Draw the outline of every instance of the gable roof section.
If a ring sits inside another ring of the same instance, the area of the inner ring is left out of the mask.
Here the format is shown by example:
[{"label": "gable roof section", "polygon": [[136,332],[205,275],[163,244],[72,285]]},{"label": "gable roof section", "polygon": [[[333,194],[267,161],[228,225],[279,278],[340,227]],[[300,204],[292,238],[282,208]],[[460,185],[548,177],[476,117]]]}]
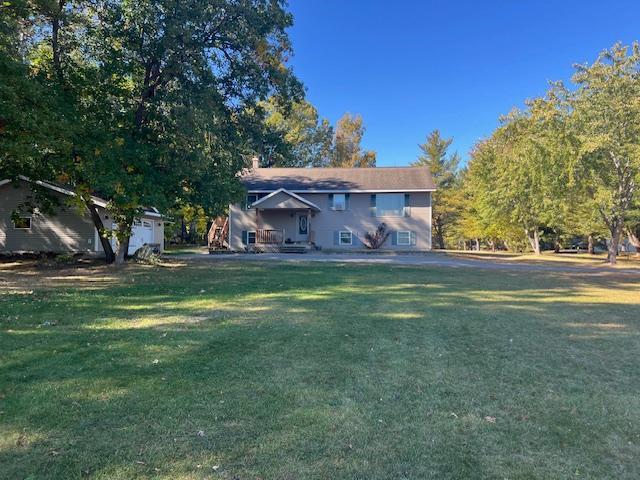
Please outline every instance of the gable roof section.
[{"label": "gable roof section", "polygon": [[247,171],[242,177],[242,181],[248,191],[261,192],[269,192],[281,189],[296,193],[351,192],[392,192],[435,191],[436,188],[429,167],[372,167],[370,168],[260,168]]},{"label": "gable roof section", "polygon": [[281,188],[252,203],[251,206],[256,208],[271,209],[306,209],[310,208],[316,211],[322,210],[314,203],[298,195],[283,188]]},{"label": "gable roof section", "polygon": [[[66,187],[49,182],[41,181],[34,181],[23,175],[19,175],[18,178],[25,182],[32,183],[68,196],[76,197],[78,195],[74,191]],[[91,196],[92,203],[96,206],[107,209],[108,201],[96,196]],[[144,216],[163,217],[155,207],[148,208],[144,207],[143,212]],[[11,179],[0,180],[0,186],[11,182]]]}]

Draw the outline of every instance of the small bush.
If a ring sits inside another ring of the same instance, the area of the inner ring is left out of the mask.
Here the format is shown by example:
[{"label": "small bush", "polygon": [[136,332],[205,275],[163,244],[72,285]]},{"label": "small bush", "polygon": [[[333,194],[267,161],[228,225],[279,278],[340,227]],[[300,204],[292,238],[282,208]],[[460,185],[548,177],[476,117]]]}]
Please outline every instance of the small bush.
[{"label": "small bush", "polygon": [[381,247],[388,238],[390,234],[385,223],[381,223],[377,228],[375,232],[366,232],[363,243],[367,249],[377,249]]},{"label": "small bush", "polygon": [[140,263],[152,264],[154,265],[160,263],[160,255],[157,248],[153,246],[149,245],[144,245],[138,249],[133,255],[134,260]]},{"label": "small bush", "polygon": [[75,257],[71,254],[65,253],[64,254],[60,254],[55,256],[54,259],[55,263],[60,264],[64,264],[71,263],[75,261]]}]

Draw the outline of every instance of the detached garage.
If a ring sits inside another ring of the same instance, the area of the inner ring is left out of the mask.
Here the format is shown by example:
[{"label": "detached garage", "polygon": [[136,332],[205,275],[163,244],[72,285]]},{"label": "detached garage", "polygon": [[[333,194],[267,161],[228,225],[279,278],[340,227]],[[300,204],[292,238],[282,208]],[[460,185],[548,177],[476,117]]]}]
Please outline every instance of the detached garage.
[{"label": "detached garage", "polygon": [[[0,252],[99,253],[103,252],[98,233],[88,211],[81,211],[77,207],[69,205],[69,197],[76,196],[74,192],[62,186],[46,182],[32,182],[25,177],[17,181],[0,180]],[[147,208],[134,224],[129,245],[129,253],[133,254],[137,249],[146,244],[156,246],[162,251],[164,247],[164,218],[155,208]],[[59,207],[54,215],[45,215],[36,209],[33,214],[27,214],[16,217],[12,214],[20,205],[30,201],[34,197],[31,183],[50,189],[59,201]],[[112,230],[117,227],[112,220],[109,212],[106,207],[108,202],[98,197],[93,197],[93,202],[106,229]]]}]

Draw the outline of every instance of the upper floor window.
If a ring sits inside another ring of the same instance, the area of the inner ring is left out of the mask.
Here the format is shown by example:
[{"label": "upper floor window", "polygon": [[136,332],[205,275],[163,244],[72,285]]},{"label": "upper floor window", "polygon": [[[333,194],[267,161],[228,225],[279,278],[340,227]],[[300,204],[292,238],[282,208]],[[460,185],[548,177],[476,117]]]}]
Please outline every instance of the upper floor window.
[{"label": "upper floor window", "polygon": [[248,209],[252,208],[252,204],[256,202],[258,199],[258,195],[256,194],[247,194],[246,199],[246,209]]},{"label": "upper floor window", "polygon": [[375,216],[404,216],[405,208],[405,195],[401,193],[394,193],[392,194],[377,194],[375,197]]},{"label": "upper floor window", "polygon": [[343,193],[339,194],[333,194],[333,209],[336,210],[346,210],[346,195]]}]

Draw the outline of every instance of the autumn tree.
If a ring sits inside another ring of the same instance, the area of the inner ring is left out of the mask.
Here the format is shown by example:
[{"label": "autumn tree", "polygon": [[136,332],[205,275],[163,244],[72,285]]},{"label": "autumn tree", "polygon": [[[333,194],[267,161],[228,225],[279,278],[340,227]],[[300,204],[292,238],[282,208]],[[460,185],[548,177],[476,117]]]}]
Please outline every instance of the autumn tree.
[{"label": "autumn tree", "polygon": [[329,166],[336,167],[374,167],[376,164],[376,153],[373,151],[363,151],[361,145],[362,138],[364,134],[365,129],[361,115],[352,115],[346,112],[338,121],[335,128],[334,141],[331,158]]}]

